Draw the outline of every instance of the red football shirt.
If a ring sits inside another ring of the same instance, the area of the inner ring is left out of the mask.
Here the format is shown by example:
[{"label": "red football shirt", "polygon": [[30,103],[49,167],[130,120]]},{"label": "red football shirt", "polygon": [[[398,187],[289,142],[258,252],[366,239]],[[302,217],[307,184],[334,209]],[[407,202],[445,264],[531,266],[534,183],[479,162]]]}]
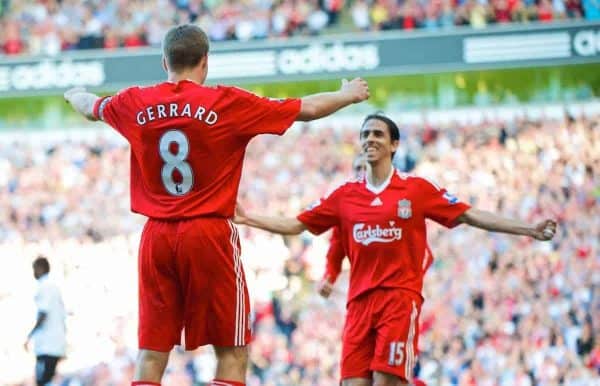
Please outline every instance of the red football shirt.
[{"label": "red football shirt", "polygon": [[249,92],[233,87],[205,87],[190,81],[182,81],[178,83],[167,82],[145,88],[135,87],[129,88],[113,96],[100,99],[94,107],[94,114],[114,128],[126,138],[131,146],[131,203],[132,211],[154,218],[174,220],[202,216],[212,216],[229,218],[233,216],[246,146],[253,137],[259,134],[283,134],[297,117],[301,107],[300,99],[273,100],[259,97]]},{"label": "red football shirt", "polygon": [[[341,271],[343,260],[347,254],[344,249],[339,226],[333,227],[333,231],[329,243],[329,247],[326,256],[326,267],[323,278],[329,280],[330,283],[335,283]],[[428,244],[426,248],[422,266],[424,271],[427,271],[433,262],[433,256]]]},{"label": "red football shirt", "polygon": [[428,252],[425,219],[431,219],[447,227],[457,226],[456,219],[470,207],[446,191],[422,178],[408,175],[393,170],[388,179],[381,187],[375,188],[369,185],[364,178],[350,181],[339,187],[313,207],[300,214],[298,218],[312,233],[319,234],[334,226],[339,226],[343,245],[348,255],[351,268],[348,301],[374,288],[401,288],[413,291],[421,295],[424,274],[431,263],[431,256]]}]

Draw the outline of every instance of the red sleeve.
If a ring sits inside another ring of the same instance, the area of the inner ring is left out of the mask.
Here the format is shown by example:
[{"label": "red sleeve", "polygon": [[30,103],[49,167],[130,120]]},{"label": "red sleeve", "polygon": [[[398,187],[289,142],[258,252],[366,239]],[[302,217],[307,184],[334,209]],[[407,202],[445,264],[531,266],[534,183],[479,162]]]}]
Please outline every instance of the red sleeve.
[{"label": "red sleeve", "polygon": [[333,285],[337,279],[341,271],[342,263],[346,255],[342,242],[340,232],[339,226],[334,227],[326,257],[327,262],[326,265],[326,271],[324,275],[324,278],[329,280]]},{"label": "red sleeve", "polygon": [[127,126],[122,123],[122,118],[128,114],[131,103],[127,103],[132,88],[128,88],[112,96],[103,97],[97,100],[94,105],[93,112],[94,117],[105,122],[122,134],[125,138],[129,138],[127,130]]},{"label": "red sleeve", "polygon": [[311,233],[318,235],[335,226],[339,225],[338,206],[338,200],[340,196],[341,187],[335,190],[330,194],[321,199],[316,203],[312,205],[306,210],[297,216],[297,219],[305,225]]},{"label": "red sleeve", "polygon": [[294,122],[300,112],[301,106],[301,100],[296,98],[284,99],[275,99],[260,97],[250,92],[234,87],[228,87],[229,96],[235,99],[235,103],[236,113],[240,116],[238,131],[243,137],[252,137],[261,134],[273,134],[282,135]]},{"label": "red sleeve", "polygon": [[424,206],[425,217],[431,219],[444,226],[450,228],[452,228],[458,225],[457,218],[469,209],[471,206],[460,201],[453,195],[448,192],[444,189],[424,179],[419,179],[422,181]]},{"label": "red sleeve", "polygon": [[430,245],[426,245],[423,263],[423,271],[426,272],[433,263],[434,257],[429,246]]}]

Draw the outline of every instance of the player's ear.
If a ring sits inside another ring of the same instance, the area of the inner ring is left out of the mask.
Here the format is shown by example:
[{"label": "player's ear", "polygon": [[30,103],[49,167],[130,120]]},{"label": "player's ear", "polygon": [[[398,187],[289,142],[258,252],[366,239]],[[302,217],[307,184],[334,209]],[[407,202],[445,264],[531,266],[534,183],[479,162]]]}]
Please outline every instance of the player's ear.
[{"label": "player's ear", "polygon": [[207,54],[200,60],[200,64],[203,71],[207,71],[208,67],[208,54]]},{"label": "player's ear", "polygon": [[395,152],[397,149],[399,145],[400,140],[394,140],[391,142],[392,152]]},{"label": "player's ear", "polygon": [[162,65],[164,70],[168,73],[168,70],[166,58],[163,55],[162,60]]}]

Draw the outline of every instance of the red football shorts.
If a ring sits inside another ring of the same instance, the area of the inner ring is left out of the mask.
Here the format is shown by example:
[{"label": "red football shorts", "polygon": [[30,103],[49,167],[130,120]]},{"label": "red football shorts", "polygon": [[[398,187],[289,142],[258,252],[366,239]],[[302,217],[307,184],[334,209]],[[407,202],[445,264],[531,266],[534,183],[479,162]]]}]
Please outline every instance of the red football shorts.
[{"label": "red football shorts", "polygon": [[249,298],[240,255],[240,244],[237,229],[229,220],[217,218],[197,218],[182,221],[164,221],[149,219],[144,227],[140,244],[138,268],[139,272],[139,325],[138,336],[140,348],[163,352],[170,351],[174,345],[181,344],[182,330],[187,351],[209,343],[219,346],[245,346],[251,339]]},{"label": "red football shorts", "polygon": [[413,369],[416,363],[419,331],[418,322],[422,299],[419,295],[407,290],[387,288],[373,290],[351,301],[348,305],[346,320],[344,329],[341,365],[341,378],[371,378],[373,370],[395,375],[407,382],[411,381],[413,376]]}]

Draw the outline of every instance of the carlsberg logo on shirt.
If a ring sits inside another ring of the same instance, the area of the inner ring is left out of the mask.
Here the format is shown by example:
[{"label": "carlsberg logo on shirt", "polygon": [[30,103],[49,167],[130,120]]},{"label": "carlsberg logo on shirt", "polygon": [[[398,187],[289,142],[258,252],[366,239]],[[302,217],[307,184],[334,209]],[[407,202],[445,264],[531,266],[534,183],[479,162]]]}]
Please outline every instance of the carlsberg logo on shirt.
[{"label": "carlsberg logo on shirt", "polygon": [[395,221],[389,221],[389,227],[382,227],[378,224],[373,227],[373,226],[360,223],[355,224],[353,228],[353,236],[355,241],[366,246],[374,242],[388,243],[397,240],[401,240],[402,236],[402,228],[395,227]]}]

